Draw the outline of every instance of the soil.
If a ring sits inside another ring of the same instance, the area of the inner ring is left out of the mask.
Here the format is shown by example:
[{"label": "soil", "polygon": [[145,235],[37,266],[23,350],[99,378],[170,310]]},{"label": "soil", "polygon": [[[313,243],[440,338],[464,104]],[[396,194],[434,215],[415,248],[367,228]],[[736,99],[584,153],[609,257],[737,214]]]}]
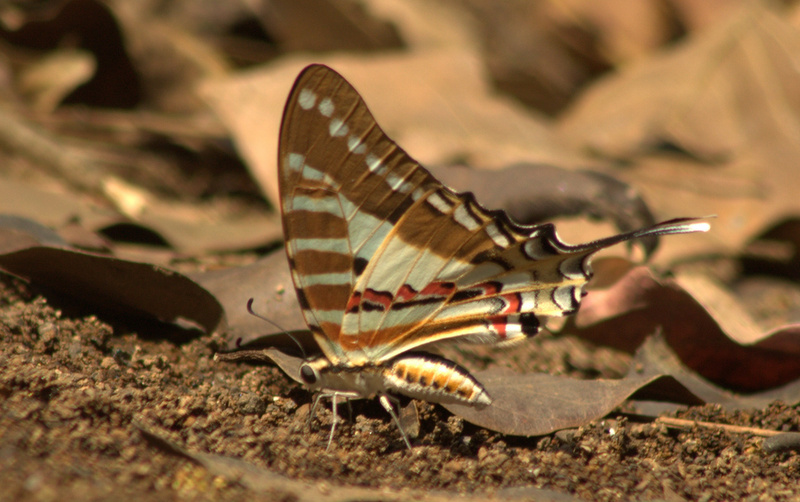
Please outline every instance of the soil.
[{"label": "soil", "polygon": [[[17,279],[3,277],[0,283],[0,483],[2,500],[192,499],[303,500],[446,500],[457,494],[463,499],[594,500],[795,500],[800,496],[800,456],[793,449],[767,452],[760,437],[698,427],[679,431],[658,423],[620,415],[576,429],[536,438],[507,437],[468,424],[440,407],[419,401],[420,433],[409,452],[389,417],[376,401],[354,401],[352,421],[344,413],[329,451],[326,447],[332,413],[323,407],[307,427],[312,396],[273,367],[215,362],[213,356],[223,345],[223,336],[197,336],[178,342],[152,328],[128,325],[62,304],[51,296],[45,297]],[[729,414],[715,405],[684,409],[677,416],[698,420],[786,431],[800,430],[798,409],[774,402],[769,408]],[[562,372],[569,362],[615,357],[606,350],[544,336],[536,342]],[[571,366],[576,373],[597,371]]]}]

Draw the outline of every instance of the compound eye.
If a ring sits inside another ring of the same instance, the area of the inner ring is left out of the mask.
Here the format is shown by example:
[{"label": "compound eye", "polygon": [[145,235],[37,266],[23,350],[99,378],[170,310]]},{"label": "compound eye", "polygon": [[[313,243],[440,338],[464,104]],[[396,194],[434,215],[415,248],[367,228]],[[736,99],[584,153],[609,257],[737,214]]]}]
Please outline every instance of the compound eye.
[{"label": "compound eye", "polygon": [[307,364],[303,364],[300,369],[300,375],[303,381],[308,385],[312,385],[316,383],[318,379],[317,373],[312,367]]}]

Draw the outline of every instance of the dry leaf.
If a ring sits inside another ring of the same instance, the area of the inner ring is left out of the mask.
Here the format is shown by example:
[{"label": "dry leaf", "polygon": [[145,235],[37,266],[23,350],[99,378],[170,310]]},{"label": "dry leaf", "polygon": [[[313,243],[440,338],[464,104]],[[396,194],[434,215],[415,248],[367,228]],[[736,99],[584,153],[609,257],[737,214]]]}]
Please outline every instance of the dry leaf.
[{"label": "dry leaf", "polygon": [[[620,159],[634,167],[621,173],[624,180],[640,188],[658,215],[688,207],[694,214],[717,214],[713,232],[696,240],[715,247],[738,248],[752,235],[774,221],[799,212],[796,195],[800,187],[800,142],[797,138],[800,113],[799,74],[786,69],[800,67],[800,32],[759,2],[749,2],[727,20],[689,38],[675,48],[626,69],[592,86],[558,125],[562,138],[605,157]],[[687,154],[683,156],[663,154],[664,144]],[[696,247],[687,249],[684,255],[697,251]]]},{"label": "dry leaf", "polygon": [[[115,312],[135,317],[144,317],[189,328],[199,328],[208,333],[213,332],[223,320],[223,309],[208,292],[184,276],[147,263],[137,263],[63,247],[49,247],[39,243],[42,234],[33,232],[21,236],[20,227],[16,221],[12,228],[0,228],[0,267],[7,272],[23,278],[40,287],[63,294],[70,299],[92,304],[104,312]],[[53,242],[43,238],[42,243]]]},{"label": "dry leaf", "polygon": [[[660,333],[648,338],[636,354],[631,366],[633,368],[641,367],[644,373],[668,375],[672,377],[693,394],[707,403],[716,403],[728,410],[736,410],[758,408],[764,408],[778,399],[792,406],[800,401],[800,380],[795,380],[782,387],[758,393],[742,395],[733,393],[725,389],[716,386],[685,366],[671,348],[664,337]],[[663,395],[654,395],[646,393],[638,393],[633,396],[634,399],[652,399],[659,398],[663,401]]]},{"label": "dry leaf", "polygon": [[232,347],[250,343],[265,333],[273,333],[281,330],[246,312],[249,299],[254,298],[253,308],[256,313],[272,321],[283,330],[290,331],[307,329],[298,303],[285,253],[279,250],[248,266],[190,274],[187,275],[216,297],[226,313],[228,331],[232,334]]},{"label": "dry leaf", "polygon": [[[568,320],[565,330],[600,344],[614,346],[632,351],[642,343],[644,334],[661,329],[673,349],[684,364],[704,377],[727,388],[753,392],[780,386],[800,378],[800,325],[789,325],[767,332],[758,337],[753,336],[751,327],[745,332],[732,334],[724,329],[742,329],[745,325],[716,318],[701,303],[674,281],[658,281],[645,266],[633,270],[615,285],[604,291],[592,291],[583,301],[579,312]],[[750,340],[757,338],[757,342],[744,345],[736,342],[736,338]]]},{"label": "dry leaf", "polygon": [[481,410],[464,405],[454,404],[443,405],[448,410],[474,424],[506,434],[524,436],[544,435],[562,429],[576,427],[601,418],[620,405],[623,401],[642,388],[663,379],[670,379],[660,384],[676,389],[671,394],[676,396],[682,393],[689,404],[698,404],[702,401],[681,389],[680,385],[669,377],[657,375],[630,375],[618,380],[580,380],[541,374],[518,374],[508,371],[490,370],[472,373],[484,386],[494,401],[491,405]]},{"label": "dry leaf", "polygon": [[91,54],[86,51],[63,49],[51,53],[35,63],[20,71],[18,82],[20,93],[27,97],[31,102],[32,108],[40,112],[52,112],[62,101],[66,97],[79,86],[87,82],[95,72],[95,61]]},{"label": "dry leaf", "polygon": [[562,149],[549,131],[547,122],[525,113],[508,101],[492,95],[482,74],[478,57],[466,51],[447,50],[415,54],[386,55],[372,58],[340,56],[308,57],[285,59],[266,68],[220,80],[206,82],[201,92],[229,128],[238,147],[263,191],[277,207],[277,142],[283,107],[290,88],[300,70],[312,62],[322,62],[342,73],[363,96],[382,128],[403,148],[425,165],[446,164],[457,158],[473,164],[497,168],[519,160],[536,161],[564,166],[575,165],[583,160],[578,155]]}]

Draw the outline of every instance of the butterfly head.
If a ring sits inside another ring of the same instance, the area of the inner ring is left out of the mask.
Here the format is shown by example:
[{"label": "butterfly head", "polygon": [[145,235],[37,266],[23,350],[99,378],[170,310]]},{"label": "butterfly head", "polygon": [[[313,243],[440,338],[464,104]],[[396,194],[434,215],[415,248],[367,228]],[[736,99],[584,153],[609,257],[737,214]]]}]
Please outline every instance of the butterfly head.
[{"label": "butterfly head", "polygon": [[330,361],[323,356],[304,361],[300,367],[300,376],[304,384],[310,389],[315,390],[320,389],[325,387],[325,373],[330,369],[331,365]]}]

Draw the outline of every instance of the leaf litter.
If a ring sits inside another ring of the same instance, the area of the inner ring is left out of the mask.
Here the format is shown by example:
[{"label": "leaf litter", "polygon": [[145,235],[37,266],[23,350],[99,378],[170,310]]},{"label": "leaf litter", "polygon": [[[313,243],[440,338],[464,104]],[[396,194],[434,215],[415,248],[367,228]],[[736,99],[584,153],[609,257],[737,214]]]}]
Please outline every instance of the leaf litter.
[{"label": "leaf litter", "polygon": [[[478,44],[453,5],[414,11],[405,5],[379,9],[400,27],[394,36],[383,18],[366,24],[378,40],[406,39],[407,54],[320,56],[353,79],[391,135],[423,162],[455,174],[454,163],[500,170],[468,172],[463,189],[485,192],[478,199],[534,220],[569,213],[576,222],[557,222],[577,243],[597,231],[584,222],[600,216],[623,228],[683,214],[718,214],[713,232],[698,241],[664,239],[650,269],[620,262],[599,272],[589,293],[578,316],[523,346],[505,351],[464,351],[457,354],[499,401],[487,414],[404,400],[404,409],[419,428],[409,455],[382,409],[374,401],[353,402],[353,418],[340,424],[335,449],[324,451],[331,413],[322,409],[306,428],[311,396],[292,382],[302,361],[289,338],[246,312],[251,297],[258,312],[298,337],[304,328],[283,253],[269,251],[280,237],[275,217],[258,204],[243,220],[225,210],[237,191],[212,192],[220,206],[200,196],[178,159],[200,159],[229,137],[258,187],[242,172],[201,171],[205,186],[245,187],[245,193],[274,194],[274,159],[270,158],[284,97],[305,56],[289,55],[247,73],[203,61],[225,61],[211,36],[161,23],[149,39],[147,14],[85,0],[72,0],[46,22],[3,37],[21,47],[45,33],[80,33],[69,14],[79,6],[113,30],[133,30],[137,37],[107,39],[146,83],[154,77],[171,82],[140,95],[138,85],[95,84],[110,67],[90,42],[79,46],[98,61],[95,79],[40,81],[35,95],[20,87],[17,98],[37,113],[12,109],[9,124],[49,126],[47,157],[24,141],[0,138],[10,151],[0,183],[4,196],[1,250],[0,302],[0,477],[14,497],[114,497],[309,498],[313,492],[332,498],[445,499],[456,493],[507,500],[672,499],[791,498],[797,487],[798,457],[791,443],[762,446],[761,435],[798,430],[797,301],[797,254],[796,155],[791,128],[794,107],[772,116],[794,77],[784,71],[798,37],[787,12],[754,7],[706,22],[688,3],[679,8],[691,26],[709,25],[674,48],[640,37],[638,51],[605,38],[612,65],[639,53],[641,70],[588,83],[581,101],[563,116],[545,117],[491,91],[482,74]],[[65,105],[74,101],[92,106],[114,94],[150,107],[146,121],[137,109],[115,117],[88,111],[83,125]],[[703,100],[702,75],[733,83],[721,96],[768,104],[741,108],[735,100]],[[553,179],[558,194],[539,209],[529,202],[547,195],[523,188]],[[588,10],[580,14],[610,33],[625,17],[603,19]],[[31,71],[58,64],[58,54],[40,46],[47,59],[27,61]],[[651,106],[631,107],[640,92],[663,93]],[[162,157],[164,144],[181,153],[151,166],[137,160]],[[181,41],[180,50],[153,58],[165,40]],[[72,168],[77,158],[89,159],[93,175]],[[174,127],[176,110],[199,128]],[[120,149],[110,158],[97,138]],[[511,184],[515,191],[491,189],[492,182]],[[640,75],[659,74],[654,86]],[[222,362],[249,355],[253,362]],[[723,46],[731,57],[715,61]],[[111,190],[101,181],[122,180]],[[203,100],[222,118],[217,123]],[[603,95],[605,107],[590,104]],[[737,122],[737,109],[750,126]]]}]

